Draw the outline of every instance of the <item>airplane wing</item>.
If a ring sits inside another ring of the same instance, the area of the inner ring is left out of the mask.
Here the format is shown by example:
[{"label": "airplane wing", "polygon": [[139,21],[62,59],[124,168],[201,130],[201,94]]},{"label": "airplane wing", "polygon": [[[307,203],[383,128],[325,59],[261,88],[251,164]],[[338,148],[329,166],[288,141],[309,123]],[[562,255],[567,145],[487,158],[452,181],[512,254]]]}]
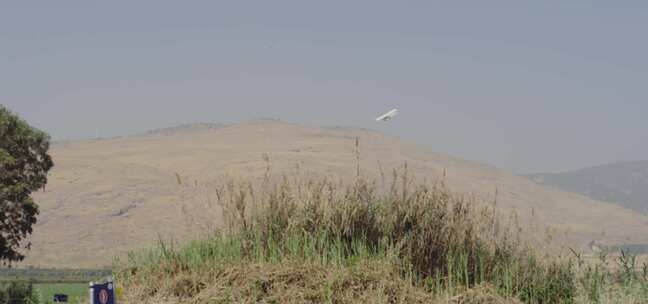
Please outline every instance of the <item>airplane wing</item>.
[{"label": "airplane wing", "polygon": [[393,118],[397,115],[398,115],[398,110],[396,109],[394,109],[376,118],[376,121],[387,121]]}]

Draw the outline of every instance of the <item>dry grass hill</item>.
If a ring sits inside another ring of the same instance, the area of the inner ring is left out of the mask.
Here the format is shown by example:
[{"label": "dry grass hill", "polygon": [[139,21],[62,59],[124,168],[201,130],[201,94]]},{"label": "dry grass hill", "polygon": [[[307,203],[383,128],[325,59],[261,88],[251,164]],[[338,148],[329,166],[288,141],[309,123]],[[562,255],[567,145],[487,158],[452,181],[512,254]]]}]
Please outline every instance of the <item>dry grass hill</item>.
[{"label": "dry grass hill", "polygon": [[358,129],[309,127],[272,120],[260,120],[232,125],[199,124],[160,130],[141,135],[108,139],[54,143],[51,150],[55,163],[46,190],[35,195],[42,211],[32,237],[32,249],[23,265],[58,267],[93,267],[109,265],[114,255],[122,255],[129,249],[146,246],[156,241],[161,236],[165,238],[172,236],[177,240],[199,237],[207,224],[218,225],[218,208],[209,206],[210,184],[225,175],[243,178],[263,176],[269,163],[274,174],[286,173],[321,174],[333,177],[348,177],[356,175],[355,137],[360,140],[360,165],[362,174],[374,177],[381,183],[381,170],[387,173],[407,162],[409,170],[420,180],[436,181],[443,179],[452,190],[472,195],[492,202],[497,188],[497,201],[502,210],[516,210],[523,225],[533,223],[538,232],[549,228],[560,232],[557,236],[575,246],[584,246],[592,240],[611,243],[648,243],[648,218],[630,210],[593,200],[583,196],[540,186],[525,178],[488,166],[455,158],[426,150],[414,144],[372,131]]}]

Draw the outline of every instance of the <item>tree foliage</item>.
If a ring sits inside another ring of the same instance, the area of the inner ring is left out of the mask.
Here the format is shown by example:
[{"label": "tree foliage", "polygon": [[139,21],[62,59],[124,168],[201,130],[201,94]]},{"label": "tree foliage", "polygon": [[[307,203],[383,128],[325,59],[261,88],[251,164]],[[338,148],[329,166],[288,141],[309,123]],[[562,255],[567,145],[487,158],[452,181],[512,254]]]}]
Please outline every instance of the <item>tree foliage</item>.
[{"label": "tree foliage", "polygon": [[24,259],[24,255],[19,252],[23,247],[29,249],[29,241],[25,244],[24,240],[32,231],[32,225],[36,223],[36,217],[38,213],[38,207],[31,198],[31,193],[44,187],[47,182],[47,173],[53,165],[52,159],[47,152],[49,148],[49,136],[45,133],[32,127],[6,108],[0,104],[0,261],[6,264]]},{"label": "tree foliage", "polygon": [[34,289],[33,284],[29,282],[25,283],[21,282],[12,282],[0,284],[0,303],[7,304],[29,304],[38,303],[38,297]]}]

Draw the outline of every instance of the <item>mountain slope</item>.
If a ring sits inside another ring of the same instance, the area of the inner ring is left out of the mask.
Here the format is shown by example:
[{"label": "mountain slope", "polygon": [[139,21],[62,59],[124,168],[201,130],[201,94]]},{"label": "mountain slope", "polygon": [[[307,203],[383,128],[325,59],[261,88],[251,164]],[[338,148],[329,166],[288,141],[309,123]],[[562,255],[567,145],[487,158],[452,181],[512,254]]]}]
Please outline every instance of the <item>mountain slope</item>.
[{"label": "mountain slope", "polygon": [[33,247],[23,265],[59,267],[92,267],[110,264],[114,255],[122,255],[129,249],[146,246],[161,237],[173,237],[179,241],[204,235],[206,227],[218,225],[219,211],[209,205],[214,181],[226,174],[242,178],[263,176],[269,163],[274,173],[301,171],[306,173],[340,177],[354,177],[356,169],[355,137],[360,141],[360,167],[363,174],[380,180],[381,170],[389,172],[407,162],[409,170],[419,179],[435,181],[443,179],[452,190],[469,194],[489,201],[493,200],[497,189],[498,206],[503,210],[518,210],[521,224],[538,223],[538,231],[544,231],[544,225],[553,229],[570,230],[564,240],[578,246],[584,245],[594,239],[611,243],[648,243],[648,218],[626,209],[589,199],[583,196],[540,186],[525,178],[488,166],[428,151],[416,145],[372,131],[343,128],[314,128],[268,120],[261,120],[226,126],[197,126],[120,138],[57,143],[50,149],[56,164],[51,173],[47,189],[34,197],[42,209],[32,237]]},{"label": "mountain slope", "polygon": [[575,171],[553,174],[536,174],[528,175],[531,179],[541,184],[558,188],[563,190],[582,194],[595,199],[612,203],[641,212],[648,213],[648,161],[637,161],[611,164],[583,169]]}]

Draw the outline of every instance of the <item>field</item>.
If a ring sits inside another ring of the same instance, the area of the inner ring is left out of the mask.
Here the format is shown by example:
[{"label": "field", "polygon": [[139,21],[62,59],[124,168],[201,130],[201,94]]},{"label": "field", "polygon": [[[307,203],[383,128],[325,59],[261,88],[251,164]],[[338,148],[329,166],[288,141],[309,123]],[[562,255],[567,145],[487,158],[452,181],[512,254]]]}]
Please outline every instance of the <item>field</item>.
[{"label": "field", "polygon": [[37,268],[2,268],[0,271],[0,282],[11,282],[15,281],[41,283],[86,283],[110,276],[112,272],[110,269],[59,269]]},{"label": "field", "polygon": [[14,282],[32,283],[34,292],[40,304],[52,303],[54,294],[64,294],[68,295],[68,303],[87,303],[88,293],[88,283],[92,281],[99,281],[111,275],[111,269],[48,269],[26,268],[5,268],[0,270],[0,284],[7,284]]},{"label": "field", "polygon": [[53,294],[68,294],[68,302],[72,304],[83,303],[88,303],[88,283],[34,283],[34,288],[38,295],[39,300],[39,304],[53,303]]}]

